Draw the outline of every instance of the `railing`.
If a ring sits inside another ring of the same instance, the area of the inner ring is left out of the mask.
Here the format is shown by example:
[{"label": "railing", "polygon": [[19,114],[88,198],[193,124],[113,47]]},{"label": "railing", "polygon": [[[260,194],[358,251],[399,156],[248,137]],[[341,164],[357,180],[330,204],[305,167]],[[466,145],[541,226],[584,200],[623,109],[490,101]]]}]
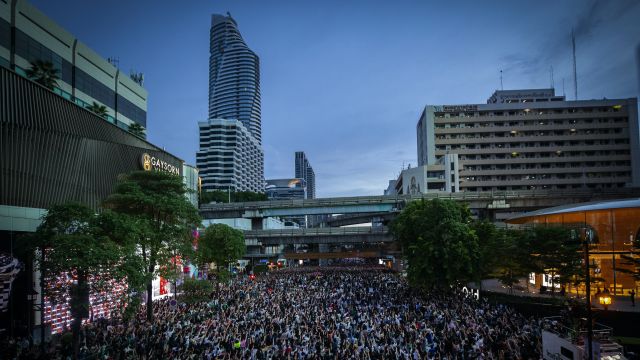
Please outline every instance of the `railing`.
[{"label": "railing", "polygon": [[640,195],[640,188],[620,188],[616,189],[601,189],[567,190],[560,191],[552,190],[493,191],[487,192],[459,192],[453,193],[437,192],[413,195],[390,195],[312,199],[280,200],[249,202],[204,204],[200,207],[202,211],[254,210],[312,207],[350,206],[384,204],[396,204],[408,201],[423,199],[427,200],[434,199],[447,199],[463,201],[468,200],[491,200],[539,198],[558,198],[604,196],[609,195],[623,195],[627,196]]}]

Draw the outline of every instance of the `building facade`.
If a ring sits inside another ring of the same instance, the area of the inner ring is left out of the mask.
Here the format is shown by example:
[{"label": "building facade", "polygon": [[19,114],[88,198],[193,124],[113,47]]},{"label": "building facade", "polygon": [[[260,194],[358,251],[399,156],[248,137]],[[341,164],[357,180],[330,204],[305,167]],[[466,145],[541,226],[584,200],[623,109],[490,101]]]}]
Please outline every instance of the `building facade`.
[{"label": "building facade", "polygon": [[209,119],[199,123],[200,150],[196,154],[196,164],[200,171],[203,191],[226,190],[264,192],[264,154],[261,145],[261,122],[259,58],[245,43],[238,29],[236,21],[228,14],[226,16],[213,14],[210,33],[209,102]]},{"label": "building facade", "polygon": [[629,186],[640,187],[640,146],[636,98],[568,101],[562,96],[556,96],[553,88],[526,90],[496,91],[485,104],[426,106],[417,125],[418,162],[420,166],[438,164],[448,154],[457,154],[459,162],[459,191],[530,190],[540,189],[613,188]]},{"label": "building facade", "polygon": [[[28,308],[27,294],[32,290],[35,282],[37,292],[42,294],[29,254],[22,242],[29,240],[25,234],[34,232],[40,224],[42,217],[51,206],[72,202],[80,203],[97,210],[104,199],[112,193],[120,176],[137,170],[166,171],[179,176],[183,175],[183,161],[160,148],[106,121],[83,107],[8,69],[0,67],[0,157],[0,253],[13,254],[26,268],[16,276],[10,299],[15,317],[16,328],[31,323],[39,326],[39,315],[33,314],[33,308]],[[45,318],[50,323],[52,332],[59,332],[65,324],[70,326],[71,318],[65,303],[54,306],[45,306]],[[92,310],[96,317],[109,316],[115,304],[91,295]],[[6,313],[0,313],[0,327],[6,328],[7,321]],[[123,291],[123,287],[116,286],[113,292]],[[36,320],[30,323],[30,317]]]},{"label": "building facade", "polygon": [[266,180],[266,185],[265,190],[269,200],[279,200],[302,199],[306,199],[306,183],[304,179],[296,178],[290,179],[276,179]]},{"label": "building facade", "polygon": [[307,199],[314,199],[316,195],[315,178],[315,173],[304,152],[299,151],[295,153],[295,178],[304,179],[306,183],[307,191]]},{"label": "building facade", "polygon": [[459,162],[457,154],[447,154],[438,159],[436,164],[430,165],[424,165],[412,168],[403,169],[397,179],[388,185],[394,188],[385,189],[385,195],[416,195],[437,192],[455,192],[460,191],[459,166]]},{"label": "building facade", "polygon": [[57,94],[84,107],[88,107],[95,102],[107,108],[106,120],[126,130],[133,122],[147,128],[147,92],[141,85],[141,75],[135,80],[123,73],[72,35],[24,0],[0,1],[0,66],[6,67],[25,77],[32,62],[39,60],[52,63],[58,71],[59,79],[54,90]]},{"label": "building facade", "polygon": [[211,119],[199,123],[200,141],[200,150],[196,155],[196,165],[200,172],[203,191],[225,190],[264,192],[264,155],[261,145],[251,134],[244,124],[238,120],[216,119]]},{"label": "building facade", "polygon": [[228,14],[226,16],[214,14],[212,18],[210,33],[209,88],[209,119],[235,119],[241,122],[260,144],[261,140],[261,111],[259,58],[245,43],[238,29],[236,21]]}]

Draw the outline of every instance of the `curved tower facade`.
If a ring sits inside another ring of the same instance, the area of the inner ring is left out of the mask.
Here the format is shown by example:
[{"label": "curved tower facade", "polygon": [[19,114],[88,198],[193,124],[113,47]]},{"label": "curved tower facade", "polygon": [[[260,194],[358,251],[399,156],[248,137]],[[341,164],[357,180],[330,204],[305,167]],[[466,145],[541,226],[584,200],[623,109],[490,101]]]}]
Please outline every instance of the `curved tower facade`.
[{"label": "curved tower facade", "polygon": [[261,142],[261,110],[259,58],[245,43],[238,29],[236,21],[229,14],[226,16],[213,14],[210,32],[209,119],[234,119],[240,121],[250,132],[260,144]]}]

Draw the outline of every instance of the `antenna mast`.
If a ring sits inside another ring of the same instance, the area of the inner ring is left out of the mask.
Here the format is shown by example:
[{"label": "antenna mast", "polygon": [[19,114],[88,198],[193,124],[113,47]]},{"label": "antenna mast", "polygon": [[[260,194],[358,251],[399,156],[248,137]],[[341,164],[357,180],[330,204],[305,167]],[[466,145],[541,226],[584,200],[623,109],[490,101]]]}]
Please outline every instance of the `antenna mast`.
[{"label": "antenna mast", "polygon": [[501,68],[500,73],[500,80],[501,90],[505,90],[503,88],[503,71]]},{"label": "antenna mast", "polygon": [[579,99],[578,98],[578,94],[577,75],[576,54],[576,50],[575,35],[573,29],[571,35],[572,41],[572,45],[573,61],[573,65],[574,85],[574,92],[575,100]]},{"label": "antenna mast", "polygon": [[551,64],[550,69],[550,84],[552,89],[555,89],[554,84],[554,76],[553,67]]}]

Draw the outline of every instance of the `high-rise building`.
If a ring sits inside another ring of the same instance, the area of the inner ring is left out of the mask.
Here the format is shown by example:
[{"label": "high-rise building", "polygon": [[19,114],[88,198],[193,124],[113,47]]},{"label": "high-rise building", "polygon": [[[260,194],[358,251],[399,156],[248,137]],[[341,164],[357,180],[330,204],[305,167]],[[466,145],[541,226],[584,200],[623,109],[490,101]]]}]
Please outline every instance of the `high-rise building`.
[{"label": "high-rise building", "polygon": [[225,16],[213,14],[210,33],[209,104],[209,120],[199,123],[200,137],[200,150],[197,154],[197,166],[200,170],[203,190],[226,190],[264,192],[264,156],[261,143],[260,84],[259,58],[245,43],[238,29],[236,21],[229,15]]},{"label": "high-rise building", "polygon": [[245,43],[238,29],[236,21],[228,14],[226,16],[213,14],[210,32],[209,88],[209,119],[235,119],[241,121],[258,142],[261,143],[261,111],[259,58]]},{"label": "high-rise building", "polygon": [[299,151],[295,153],[295,178],[303,179],[306,181],[307,191],[307,199],[315,199],[315,175],[314,171],[307,158],[304,152]]},{"label": "high-rise building", "polygon": [[280,200],[301,199],[305,199],[307,189],[305,180],[300,178],[293,178],[291,179],[274,179],[266,180],[266,194],[269,200]]},{"label": "high-rise building", "polygon": [[608,188],[629,186],[640,187],[640,138],[636,98],[567,101],[564,96],[556,96],[554,89],[496,91],[485,104],[426,106],[417,124],[418,160],[420,166],[440,164],[447,154],[457,154],[459,163],[459,191],[527,190],[538,189]]},{"label": "high-rise building", "polygon": [[218,119],[210,119],[199,123],[200,141],[200,150],[196,155],[196,162],[202,182],[202,191],[225,190],[264,192],[264,156],[261,146],[241,122],[236,120]]},{"label": "high-rise building", "polygon": [[142,74],[125,75],[109,61],[103,58],[77,39],[74,35],[66,31],[37,9],[24,0],[0,1],[0,65],[8,68],[20,75],[25,76],[32,63],[39,61],[50,62],[57,71],[59,78],[53,90],[57,94],[86,108],[95,102],[107,108],[106,120],[126,130],[135,123],[147,128],[147,92],[142,86]]}]

